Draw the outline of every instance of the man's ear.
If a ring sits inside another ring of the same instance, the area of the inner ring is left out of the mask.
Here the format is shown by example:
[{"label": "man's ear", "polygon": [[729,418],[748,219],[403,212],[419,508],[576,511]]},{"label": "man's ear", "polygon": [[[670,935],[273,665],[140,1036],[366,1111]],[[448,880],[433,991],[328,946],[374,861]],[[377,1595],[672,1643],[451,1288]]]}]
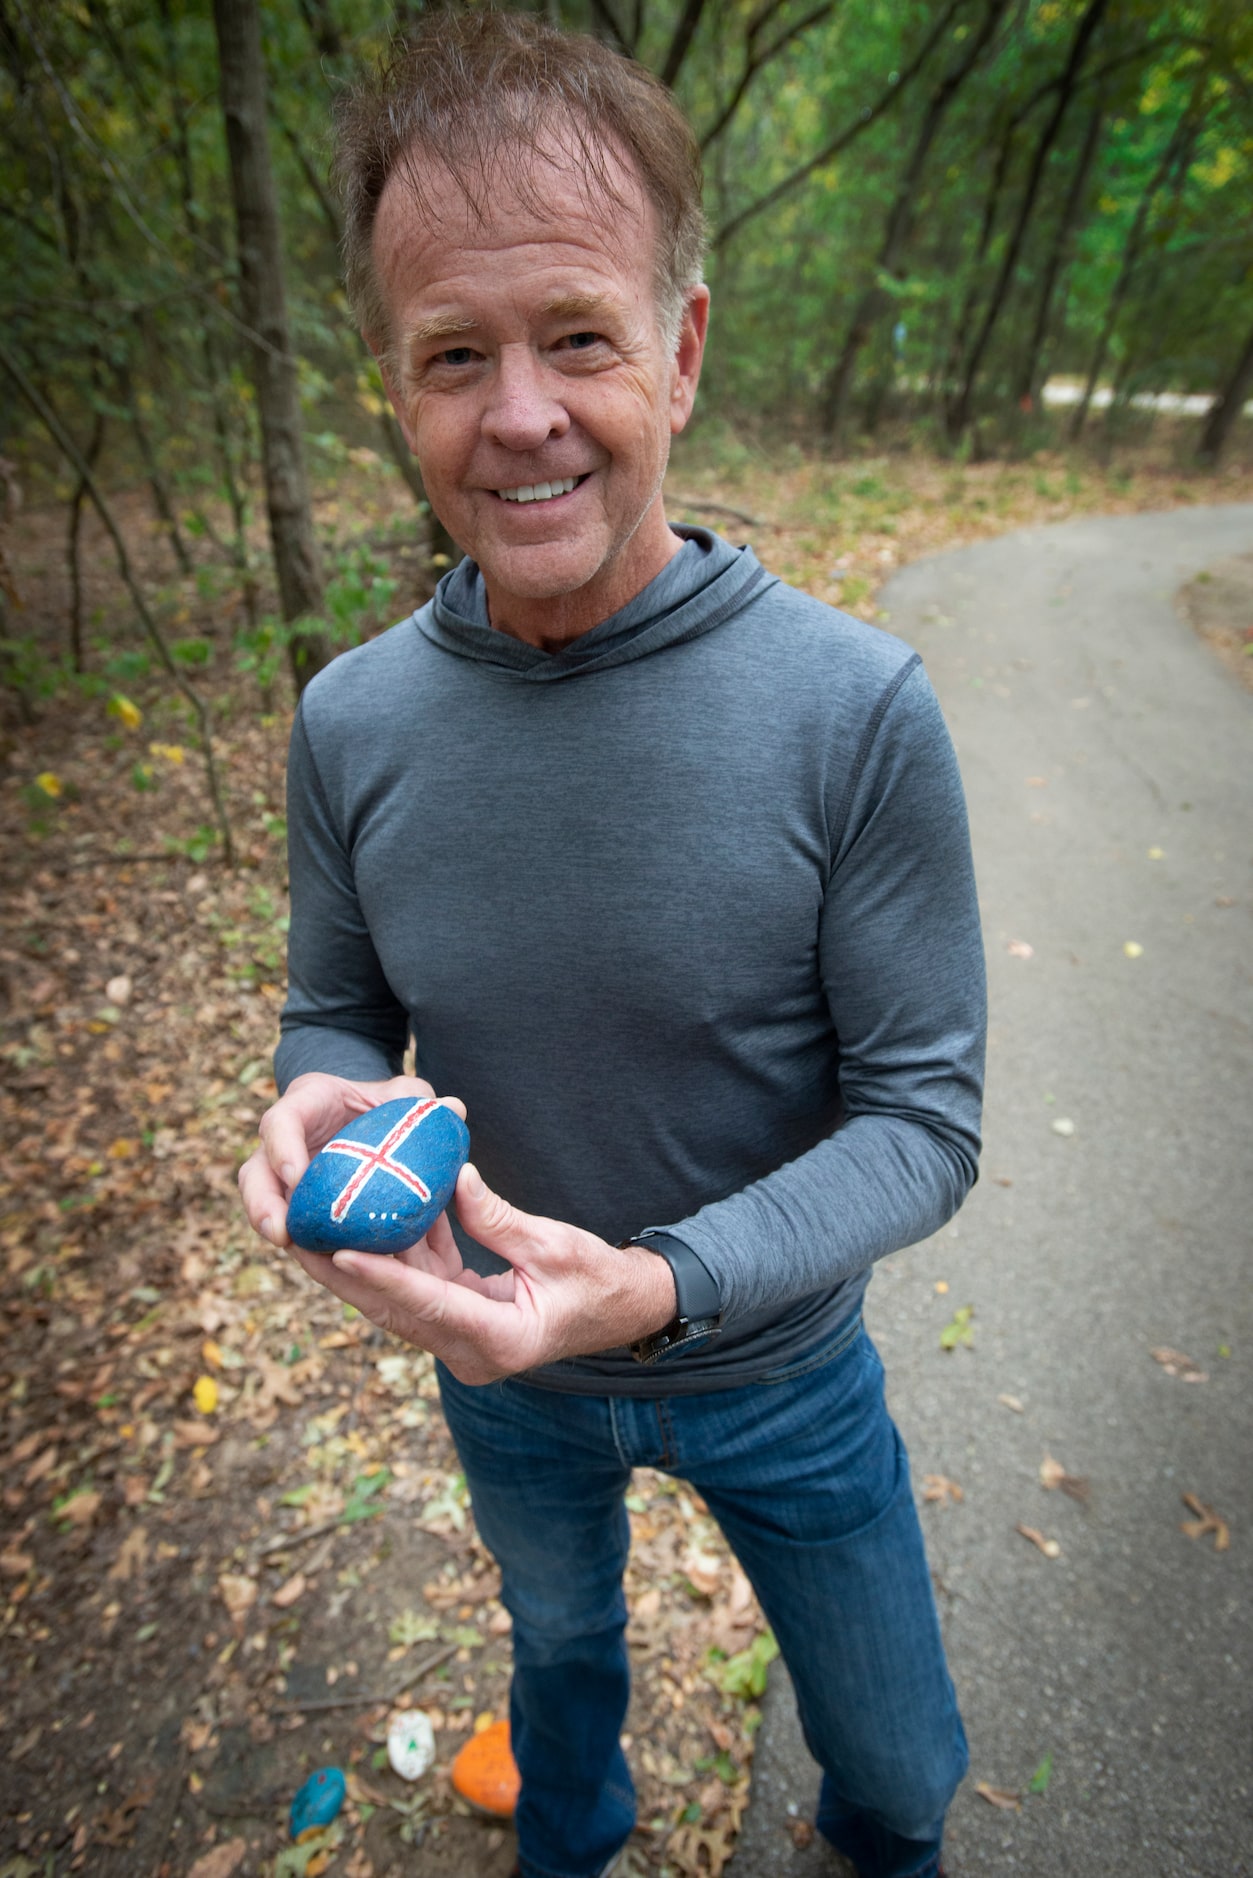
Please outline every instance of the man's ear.
[{"label": "man's ear", "polygon": [[414,454],[414,441],[404,403],[399,395],[396,374],[386,344],[365,333],[363,337],[376,361],[385,391],[410,454]]},{"label": "man's ear", "polygon": [[673,358],[670,409],[670,429],[672,435],[677,435],[686,427],[691,415],[700,375],[707,334],[710,303],[709,289],[703,283],[689,290]]}]

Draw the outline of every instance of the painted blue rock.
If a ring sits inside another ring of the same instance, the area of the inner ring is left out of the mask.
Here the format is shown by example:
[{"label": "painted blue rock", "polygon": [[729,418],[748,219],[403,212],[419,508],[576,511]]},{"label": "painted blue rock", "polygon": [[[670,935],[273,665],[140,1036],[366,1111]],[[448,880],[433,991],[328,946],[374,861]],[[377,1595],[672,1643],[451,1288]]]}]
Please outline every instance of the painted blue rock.
[{"label": "painted blue rock", "polygon": [[328,1766],[317,1770],[301,1785],[292,1802],[289,1817],[290,1838],[297,1840],[306,1832],[327,1826],[336,1818],[343,1805],[346,1789],[345,1775],[338,1767]]},{"label": "painted blue rock", "polygon": [[351,1121],[316,1155],[292,1195],[286,1225],[293,1242],[305,1250],[326,1253],[351,1248],[391,1255],[419,1240],[450,1202],[459,1171],[469,1155],[469,1132],[456,1112],[431,1098],[403,1098],[382,1104]]}]

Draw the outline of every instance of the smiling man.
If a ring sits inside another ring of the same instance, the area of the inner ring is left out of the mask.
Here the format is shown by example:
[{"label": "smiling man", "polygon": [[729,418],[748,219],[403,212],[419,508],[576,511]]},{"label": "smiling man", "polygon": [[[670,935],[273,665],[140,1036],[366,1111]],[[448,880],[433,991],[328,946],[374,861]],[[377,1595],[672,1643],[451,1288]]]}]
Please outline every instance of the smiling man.
[{"label": "smiling man", "polygon": [[[321,673],[301,699],[290,756],[291,983],[275,1070],[282,1091],[240,1180],[251,1223],[283,1247],[287,1200],[310,1156],[353,1116],[400,1094],[434,1092],[467,1108],[475,1151],[448,1214],[401,1256],[295,1254],[311,1277],[438,1360],[442,1399],[513,1622],[512,1744],[522,1779],[516,1825],[522,1878],[591,1878],[610,1869],[633,1828],[633,1786],[619,1739],[629,1692],[622,1577],[630,1533],[623,1503],[633,1465],[666,1469],[694,1483],[740,1557],[779,1640],[823,1779],[816,1823],[865,1878],[934,1878],[947,1806],[967,1760],[904,1457],[860,1310],[873,1261],[938,1229],[975,1179],[984,1027],[982,955],[960,780],[934,696],[910,648],[795,591],[709,532],[669,526],[661,494],[670,441],[691,415],[706,337],[699,157],[689,128],[657,81],[594,41],[564,36],[530,15],[440,12],[340,112],[348,287],[436,511],[467,555],[417,614]],[[418,1075],[399,1073],[411,1037]]]}]

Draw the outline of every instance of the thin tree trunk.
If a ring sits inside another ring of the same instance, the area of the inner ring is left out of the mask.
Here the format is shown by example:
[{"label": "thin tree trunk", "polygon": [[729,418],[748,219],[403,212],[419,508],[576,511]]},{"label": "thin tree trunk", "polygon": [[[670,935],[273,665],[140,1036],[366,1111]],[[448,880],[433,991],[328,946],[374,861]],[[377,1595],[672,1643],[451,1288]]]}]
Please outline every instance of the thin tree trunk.
[{"label": "thin tree trunk", "polygon": [[1189,165],[1201,122],[1200,111],[1208,84],[1208,73],[1197,86],[1170,139],[1160,162],[1137,208],[1114,289],[1111,295],[1091,361],[1083,393],[1069,427],[1071,441],[1078,441],[1085,426],[1094,392],[1105,364],[1110,342],[1135,273],[1154,202],[1176,164]]},{"label": "thin tree trunk", "polygon": [[213,12],[219,47],[221,91],[237,230],[242,312],[254,338],[249,352],[260,420],[269,523],[283,617],[292,628],[289,643],[292,669],[298,691],[330,660],[331,648],[323,631],[301,623],[319,615],[323,602],[323,583],[314,529],[304,454],[296,368],[291,350],[286,308],[280,226],[265,117],[265,82],[257,0],[214,0]]},{"label": "thin tree trunk", "polygon": [[188,701],[199,730],[205,761],[208,787],[227,865],[233,865],[234,857],[232,835],[219,782],[212,745],[212,729],[208,707],[175,661],[134,575],[122,533],[89,464],[46,399],[0,340],[0,364],[76,472],[113,544],[118,567],[145,632],[172,682]]},{"label": "thin tree trunk", "polygon": [[183,539],[168,487],[140,409],[128,362],[114,366],[114,375],[121,398],[127,409],[140,451],[158,515],[165,530],[181,573],[188,576],[193,571],[191,559]]},{"label": "thin tree trunk", "polygon": [[1217,466],[1232,430],[1253,388],[1253,328],[1251,328],[1231,375],[1208,414],[1198,449],[1198,458],[1204,465]]},{"label": "thin tree trunk", "polygon": [[920,189],[930,151],[949,107],[983,55],[1010,0],[989,0],[978,30],[933,91],[924,110],[922,122],[898,189],[875,264],[876,279],[863,293],[854,312],[841,353],[826,383],[820,423],[826,443],[835,443],[843,429],[857,358],[894,300],[883,283],[884,277],[899,279],[903,273],[902,261],[914,226]]},{"label": "thin tree trunk", "polygon": [[1020,405],[1029,406],[1035,402],[1044,376],[1044,355],[1057,285],[1068,263],[1074,235],[1099,143],[1105,112],[1103,97],[1097,103],[1090,115],[1078,161],[1074,166],[1070,185],[1045,267],[1031,336],[1023,358],[1014,392],[1015,399]]},{"label": "thin tree trunk", "polygon": [[81,469],[70,500],[66,550],[70,587],[70,613],[69,620],[71,661],[73,670],[81,675],[85,669],[83,638],[83,597],[80,544],[83,503],[88,494],[90,473],[99,457],[105,432],[105,418],[98,409],[94,416],[92,432],[82,459],[85,468]]},{"label": "thin tree trunk", "polygon": [[[218,355],[212,325],[206,321],[198,328],[220,474],[232,517],[233,535],[228,547],[213,537],[239,574],[246,618],[250,627],[255,627],[259,610],[256,578],[252,568],[246,536],[247,502],[236,476],[229,421],[222,389],[227,370]],[[197,223],[196,192],[186,111],[179,72],[177,41],[169,0],[158,0],[174,129],[174,145],[179,171],[184,230],[193,249],[202,238]],[[208,224],[204,237],[212,247],[215,243],[214,223]]]},{"label": "thin tree trunk", "polygon": [[721,226],[710,243],[714,251],[720,251],[748,221],[769,210],[816,171],[830,163],[894,107],[929,58],[965,1],[947,0],[947,4],[932,23],[930,31],[915,55],[899,72],[872,103],[863,107],[856,117],[804,163]]},{"label": "thin tree trunk", "polygon": [[1109,0],[1089,0],[1073,39],[1052,112],[1037,143],[1019,209],[985,313],[966,361],[963,383],[947,417],[950,437],[955,442],[970,424],[975,386],[987,348],[1005,305],[1042,180],[1046,161],[1059,133],[1094,34],[1109,4]]}]

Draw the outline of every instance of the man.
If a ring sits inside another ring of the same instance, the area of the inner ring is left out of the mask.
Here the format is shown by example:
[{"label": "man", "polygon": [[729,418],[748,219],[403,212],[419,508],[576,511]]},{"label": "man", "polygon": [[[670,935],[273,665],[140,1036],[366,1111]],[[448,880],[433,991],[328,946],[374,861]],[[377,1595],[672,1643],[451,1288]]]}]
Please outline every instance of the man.
[{"label": "man", "polygon": [[[883,1404],[881,1366],[860,1321],[872,1261],[937,1229],[975,1178],[983,1036],[982,958],[960,783],[945,730],[916,654],[768,577],[750,552],[666,523],[661,492],[669,445],[691,414],[706,336],[698,152],[664,88],[606,48],[524,17],[473,11],[430,15],[408,48],[340,114],[349,289],[435,510],[468,556],[413,618],[335,663],[306,690],[291,742],[291,985],[276,1068],[282,1094],[240,1179],[250,1220],[284,1246],[286,1199],[309,1158],[350,1116],[402,1093],[435,1091],[466,1104],[475,1148],[448,1216],[400,1258],[296,1253],[309,1275],[439,1361],[444,1407],[515,1626],[511,1740],[523,1782],[516,1817],[522,1878],[588,1878],[609,1870],[633,1827],[633,1787],[618,1739],[629,1691],[621,1581],[629,1531],[622,1501],[633,1464],[681,1472],[704,1497],[748,1571],[790,1667],[808,1740],[824,1771],[818,1826],[870,1878],[937,1873],[944,1813],[967,1760],[901,1445]],[[398,1075],[412,1033],[419,1079]]]}]

